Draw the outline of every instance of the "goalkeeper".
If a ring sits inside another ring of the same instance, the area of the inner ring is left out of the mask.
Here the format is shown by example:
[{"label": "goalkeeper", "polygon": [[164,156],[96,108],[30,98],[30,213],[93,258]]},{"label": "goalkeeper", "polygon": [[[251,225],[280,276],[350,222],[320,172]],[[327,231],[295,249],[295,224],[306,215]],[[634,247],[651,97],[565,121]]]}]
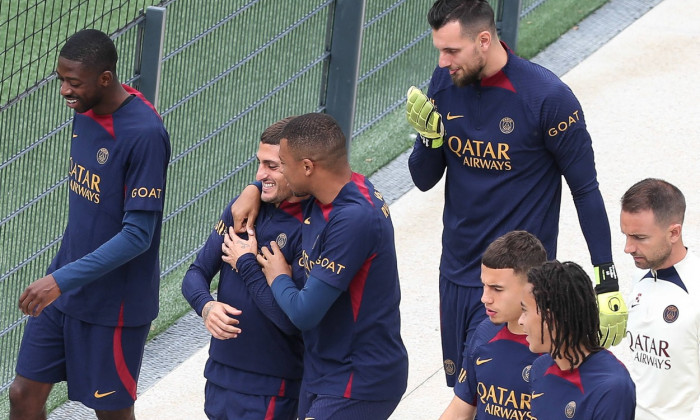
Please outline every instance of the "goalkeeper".
[{"label": "goalkeeper", "polygon": [[563,175],[570,188],[594,268],[600,310],[601,342],[605,347],[619,343],[625,333],[627,310],[619,292],[616,272],[612,259],[610,226],[598,184],[591,140],[580,104],[568,86],[547,69],[516,56],[497,36],[493,10],[486,0],[437,0],[427,15],[433,31],[433,42],[439,53],[439,59],[426,94],[415,88],[410,88],[407,97],[407,120],[419,133],[409,160],[409,167],[415,186],[424,191],[434,187],[446,172],[445,201],[439,286],[443,359],[448,386],[454,386],[455,372],[459,372],[464,346],[473,330],[486,315],[481,301],[480,260],[489,243],[511,230],[526,230],[540,239],[548,253],[548,259],[555,259],[556,251]]}]

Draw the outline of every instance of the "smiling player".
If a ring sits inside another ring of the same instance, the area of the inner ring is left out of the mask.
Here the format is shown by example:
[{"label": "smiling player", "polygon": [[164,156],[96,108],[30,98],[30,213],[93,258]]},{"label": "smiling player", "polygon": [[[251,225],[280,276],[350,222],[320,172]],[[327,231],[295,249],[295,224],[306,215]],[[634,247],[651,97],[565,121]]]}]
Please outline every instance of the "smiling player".
[{"label": "smiling player", "polygon": [[[302,290],[292,282],[289,267],[282,257],[276,242],[262,244],[261,254],[257,258],[268,282],[278,304],[302,331],[305,346],[303,392],[300,396],[299,418],[346,420],[362,418],[377,420],[386,419],[393,412],[406,389],[408,370],[408,357],[400,335],[400,292],[393,227],[388,207],[381,195],[365,177],[351,171],[345,137],[336,121],[327,114],[311,113],[297,117],[285,127],[280,145],[280,158],[284,175],[295,194],[309,194],[314,196],[304,204],[304,221],[302,228],[303,265],[306,271],[306,281]],[[226,242],[234,256],[251,258],[257,244],[254,236],[246,243],[230,235]],[[239,259],[237,266],[240,271],[248,265]]]},{"label": "smiling player", "polygon": [[68,381],[68,397],[94,409],[99,419],[134,419],[133,408],[144,347],[151,321],[157,316],[160,272],[158,259],[167,170],[170,154],[169,136],[153,106],[138,91],[119,83],[116,73],[117,52],[110,38],[100,31],[87,29],[71,36],[60,52],[56,71],[60,84],[60,92],[69,107],[75,110],[70,149],[68,223],[58,251],[47,271],[47,275],[30,284],[20,296],[19,308],[29,316],[18,356],[15,379],[10,388],[11,419],[39,419],[46,417],[45,402],[54,382]]},{"label": "smiling player", "polygon": [[[268,287],[254,289],[253,278],[264,276],[253,255],[248,254],[253,263],[245,270],[237,271],[223,262],[233,262],[223,252],[224,236],[233,222],[230,209],[235,199],[225,209],[220,219],[183,279],[182,294],[201,317],[212,336],[204,374],[207,379],[205,391],[205,412],[209,419],[227,419],[292,420],[296,418],[299,392],[302,374],[302,360],[303,346],[300,332],[276,304]],[[297,262],[301,255],[301,213],[300,198],[294,197],[281,171],[279,156],[280,132],[293,117],[288,117],[273,124],[262,133],[257,155],[259,164],[256,178],[262,185],[262,202],[261,213],[257,220],[256,233],[261,241],[277,243],[286,261]],[[298,287],[303,287],[304,269],[295,262],[293,277]],[[219,278],[217,301],[209,293],[211,282],[218,272]]]}]

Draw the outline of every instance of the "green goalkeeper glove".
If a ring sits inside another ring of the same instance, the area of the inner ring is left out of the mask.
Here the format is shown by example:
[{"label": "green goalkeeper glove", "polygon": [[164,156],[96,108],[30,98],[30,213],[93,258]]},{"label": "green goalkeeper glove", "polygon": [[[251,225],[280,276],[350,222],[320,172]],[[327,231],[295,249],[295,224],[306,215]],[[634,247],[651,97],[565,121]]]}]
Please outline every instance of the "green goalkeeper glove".
[{"label": "green goalkeeper glove", "polygon": [[442,146],[445,132],[444,127],[440,113],[435,109],[434,105],[422,91],[414,86],[411,86],[407,93],[407,106],[406,104],[407,119],[413,128],[417,130],[420,135],[425,146],[431,148],[438,148]]},{"label": "green goalkeeper glove", "polygon": [[601,345],[606,348],[619,344],[622,340],[626,333],[626,328],[628,313],[627,307],[619,290],[617,274],[614,263],[610,263],[602,264],[594,267],[596,287],[595,288],[597,295],[600,323]]}]

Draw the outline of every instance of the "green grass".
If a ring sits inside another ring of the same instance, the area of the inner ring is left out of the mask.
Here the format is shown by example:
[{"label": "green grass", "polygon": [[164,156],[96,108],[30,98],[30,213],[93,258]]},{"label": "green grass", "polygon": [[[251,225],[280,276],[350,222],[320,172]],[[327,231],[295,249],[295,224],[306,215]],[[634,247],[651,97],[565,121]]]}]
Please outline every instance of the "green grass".
[{"label": "green grass", "polygon": [[517,54],[529,60],[586,17],[609,0],[553,0],[544,3],[533,11],[520,21],[518,40]]},{"label": "green grass", "polygon": [[405,121],[405,107],[401,106],[356,138],[352,143],[350,153],[350,160],[351,168],[356,172],[369,176],[390,162],[414,144],[414,131]]}]

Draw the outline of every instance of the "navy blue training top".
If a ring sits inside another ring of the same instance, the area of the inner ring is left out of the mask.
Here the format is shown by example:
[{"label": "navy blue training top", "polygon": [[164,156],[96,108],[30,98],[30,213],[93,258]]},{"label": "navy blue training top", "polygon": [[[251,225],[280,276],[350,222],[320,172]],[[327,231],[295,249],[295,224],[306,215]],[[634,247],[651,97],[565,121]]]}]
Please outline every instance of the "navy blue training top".
[{"label": "navy blue training top", "polygon": [[533,361],[540,355],[530,352],[525,334],[514,334],[507,328],[507,323],[495,324],[489,319],[485,319],[477,327],[472,337],[458,380],[454,388],[455,395],[464,401],[477,407],[477,418],[485,420],[506,418],[533,419],[530,415],[530,371]]},{"label": "navy blue training top", "polygon": [[408,370],[408,358],[400,333],[400,292],[393,227],[388,208],[382,196],[364,176],[354,173],[350,182],[345,185],[334,200],[326,206],[313,199],[305,201],[302,231],[303,263],[308,274],[338,289],[343,290],[317,326],[303,332],[305,348],[304,369],[305,388],[308,392],[364,400],[398,400],[406,390]]},{"label": "navy blue training top", "polygon": [[610,230],[607,216],[598,184],[591,141],[580,104],[570,89],[552,72],[538,65],[518,57],[508,50],[508,60],[504,68],[491,77],[461,88],[454,85],[446,68],[435,68],[428,92],[443,118],[446,134],[442,148],[430,149],[417,140],[409,160],[409,166],[414,183],[423,191],[430,189],[439,181],[446,169],[444,224],[440,270],[447,279],[463,286],[480,287],[480,263],[483,252],[492,241],[512,230],[525,230],[538,237],[547,250],[549,259],[555,259],[556,251],[563,175],[571,190],[581,226],[594,265],[612,261]]},{"label": "navy blue training top", "polygon": [[[142,94],[127,85],[123,85],[127,92],[135,97],[112,114],[98,115],[91,110],[74,115],[70,153],[69,180],[69,204],[68,221],[59,250],[48,269],[47,274],[92,252],[122,231],[124,215],[126,211],[148,211],[162,213],[164,204],[167,166],[170,158],[170,141],[160,116]],[[148,324],[157,316],[159,304],[159,249],[162,216],[158,216],[150,246],[147,250],[129,261],[88,283],[63,293],[54,303],[59,310],[73,317],[89,323],[110,326],[135,326]]]},{"label": "navy blue training top", "polygon": [[531,418],[553,420],[566,420],[570,419],[593,420],[604,419],[631,420],[635,419],[636,399],[636,387],[624,365],[609,350],[602,350],[588,356],[578,368],[562,371],[548,353],[534,360],[530,373],[531,389]]},{"label": "navy blue training top", "polygon": [[[242,332],[237,338],[222,340],[211,337],[209,354],[211,359],[238,372],[220,369],[208,369],[207,378],[220,386],[240,392],[262,395],[277,395],[282,380],[299,382],[302,377],[302,360],[303,346],[299,330],[295,328],[276,303],[254,256],[247,254],[241,257],[253,260],[244,265],[239,262],[241,273],[222,261],[222,250],[223,236],[233,224],[230,208],[235,199],[224,210],[219,221],[184,277],[182,287],[183,295],[200,316],[205,303],[214,300],[210,292],[210,283],[218,272],[219,279],[217,300],[241,310],[243,314],[234,316],[239,321]],[[294,280],[299,288],[303,287],[304,271],[298,262],[301,255],[301,204],[284,202],[278,207],[268,203],[262,203],[255,227],[258,246],[268,246],[271,241],[277,242],[287,262],[292,263]],[[298,395],[299,384],[287,382],[285,388],[288,394],[295,388]],[[246,283],[265,286],[250,290]]]}]

